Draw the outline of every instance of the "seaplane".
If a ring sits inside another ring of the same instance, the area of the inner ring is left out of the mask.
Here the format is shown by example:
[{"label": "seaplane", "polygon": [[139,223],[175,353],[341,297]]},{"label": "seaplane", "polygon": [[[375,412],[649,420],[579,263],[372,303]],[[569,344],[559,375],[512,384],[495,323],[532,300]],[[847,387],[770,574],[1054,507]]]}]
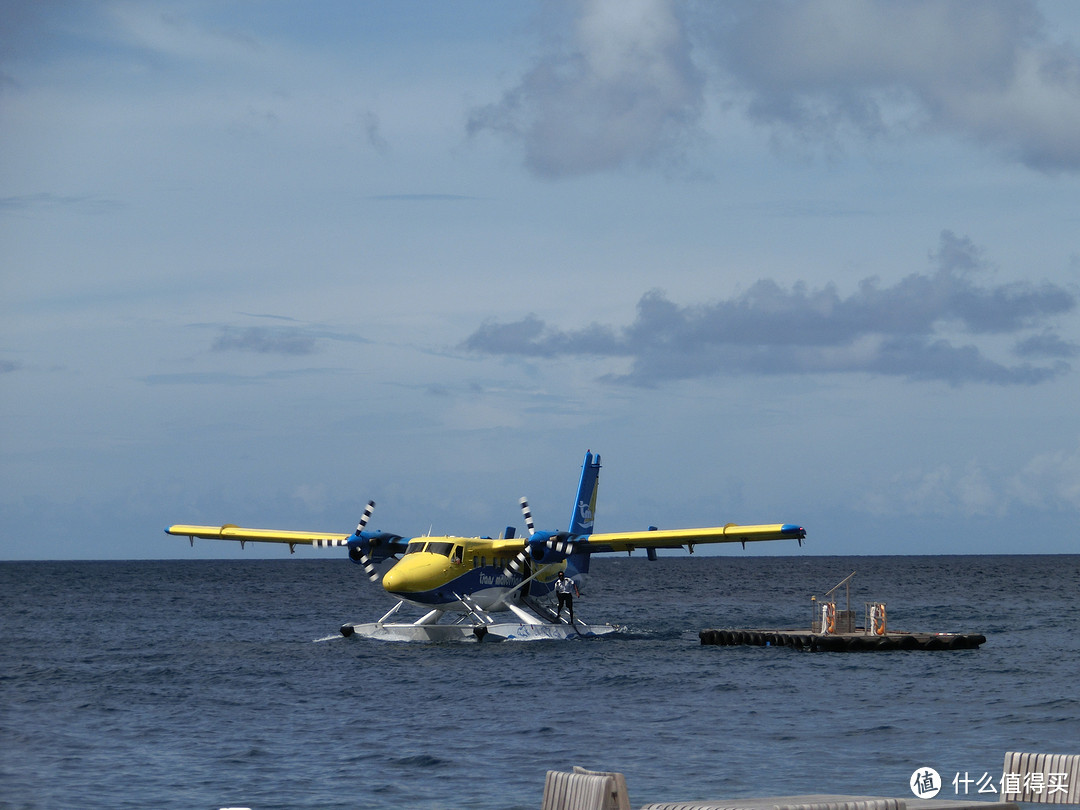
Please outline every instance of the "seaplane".
[{"label": "seaplane", "polygon": [[[170,535],[188,537],[193,547],[195,538],[249,542],[287,544],[292,553],[297,545],[346,548],[350,560],[363,568],[368,577],[398,601],[376,622],[343,624],[340,635],[392,641],[426,641],[543,640],[607,635],[620,629],[612,624],[588,624],[553,608],[554,592],[560,572],[580,588],[585,583],[592,554],[645,550],[648,559],[657,560],[657,549],[687,548],[691,554],[697,544],[764,541],[796,539],[800,545],[807,532],[795,524],[745,525],[729,524],[706,528],[598,533],[593,532],[601,457],[586,451],[568,530],[564,531],[537,531],[527,499],[519,500],[528,535],[518,538],[515,527],[507,526],[500,537],[406,536],[367,529],[376,503],[369,501],[353,534],[242,528],[237,526],[173,525],[164,530]],[[413,622],[391,621],[405,603],[427,611]]]}]

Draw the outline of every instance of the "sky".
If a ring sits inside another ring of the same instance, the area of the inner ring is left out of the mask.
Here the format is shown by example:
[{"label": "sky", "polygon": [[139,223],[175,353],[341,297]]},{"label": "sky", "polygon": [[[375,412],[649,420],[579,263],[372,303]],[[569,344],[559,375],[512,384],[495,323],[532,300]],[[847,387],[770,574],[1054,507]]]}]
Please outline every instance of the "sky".
[{"label": "sky", "polygon": [[1070,2],[666,2],[662,0],[551,2],[5,2],[0,18],[0,559],[134,559],[287,556],[286,549],[167,537],[165,525],[190,523],[351,532],[369,498],[378,503],[370,527],[405,534],[497,535],[508,524],[524,531],[517,498],[528,496],[539,528],[565,529],[585,449],[602,454],[597,531],[787,522],[805,526],[808,540],[716,549],[721,554],[910,554],[1077,553],[1080,494],[1080,8]]}]

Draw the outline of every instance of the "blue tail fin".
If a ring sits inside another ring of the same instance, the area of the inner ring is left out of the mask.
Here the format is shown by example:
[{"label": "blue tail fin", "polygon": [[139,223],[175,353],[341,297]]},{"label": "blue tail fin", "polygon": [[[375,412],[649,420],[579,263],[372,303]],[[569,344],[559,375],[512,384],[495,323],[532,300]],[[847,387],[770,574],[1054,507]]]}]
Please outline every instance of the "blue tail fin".
[{"label": "blue tail fin", "polygon": [[594,519],[598,485],[598,476],[601,465],[599,455],[594,455],[588,450],[585,455],[574,508],[569,527],[569,532],[574,535],[587,535],[593,532]]},{"label": "blue tail fin", "polygon": [[[593,534],[594,529],[594,520],[598,486],[598,478],[601,465],[599,455],[594,455],[588,450],[585,455],[575,503],[570,522],[569,529],[570,534],[577,536]],[[567,559],[567,574],[581,583],[581,576],[588,573],[591,554],[587,551],[570,555]]]}]

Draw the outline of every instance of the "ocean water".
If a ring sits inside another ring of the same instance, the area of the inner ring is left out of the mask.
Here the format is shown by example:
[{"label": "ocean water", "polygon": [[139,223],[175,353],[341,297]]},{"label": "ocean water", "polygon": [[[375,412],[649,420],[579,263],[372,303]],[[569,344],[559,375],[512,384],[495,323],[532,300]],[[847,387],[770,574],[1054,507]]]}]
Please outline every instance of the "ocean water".
[{"label": "ocean water", "polygon": [[[579,617],[627,625],[620,637],[560,642],[416,645],[334,637],[341,622],[374,620],[394,603],[344,559],[0,563],[0,807],[5,808],[419,808],[537,808],[541,801],[545,771],[578,765],[625,772],[632,803],[821,792],[908,796],[912,771],[933,766],[943,777],[942,799],[955,795],[954,775],[998,779],[1007,749],[1080,754],[1080,556],[768,557],[601,558],[576,605]],[[942,652],[817,653],[778,648],[700,646],[698,630],[716,627],[809,627],[811,594],[821,594],[854,570],[851,604],[861,618],[864,601],[885,601],[893,630],[981,632],[989,639],[980,649]]]}]

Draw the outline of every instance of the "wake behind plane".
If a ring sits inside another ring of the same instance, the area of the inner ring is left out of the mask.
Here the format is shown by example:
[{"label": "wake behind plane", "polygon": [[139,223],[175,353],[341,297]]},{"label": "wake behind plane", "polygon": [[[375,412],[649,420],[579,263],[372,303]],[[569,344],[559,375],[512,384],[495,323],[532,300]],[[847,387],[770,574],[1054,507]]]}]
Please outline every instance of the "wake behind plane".
[{"label": "wake behind plane", "polygon": [[[501,640],[561,639],[576,636],[602,635],[617,630],[612,624],[589,625],[553,610],[554,590],[559,571],[580,586],[587,575],[592,554],[645,550],[649,560],[656,560],[656,549],[688,548],[692,554],[697,544],[795,539],[801,543],[807,532],[795,524],[735,525],[687,529],[599,533],[593,532],[601,456],[586,452],[568,530],[555,532],[536,530],[526,498],[520,500],[528,535],[519,539],[512,525],[499,538],[442,536],[409,537],[366,529],[376,503],[369,502],[353,534],[242,528],[231,524],[221,526],[173,525],[165,530],[168,534],[196,538],[228,540],[287,544],[292,552],[297,545],[347,548],[349,559],[363,568],[369,579],[399,601],[375,623],[346,623],[341,628],[342,635],[406,641]],[[414,622],[389,621],[406,602],[428,611]],[[507,614],[511,617],[501,621],[492,614]]]}]

